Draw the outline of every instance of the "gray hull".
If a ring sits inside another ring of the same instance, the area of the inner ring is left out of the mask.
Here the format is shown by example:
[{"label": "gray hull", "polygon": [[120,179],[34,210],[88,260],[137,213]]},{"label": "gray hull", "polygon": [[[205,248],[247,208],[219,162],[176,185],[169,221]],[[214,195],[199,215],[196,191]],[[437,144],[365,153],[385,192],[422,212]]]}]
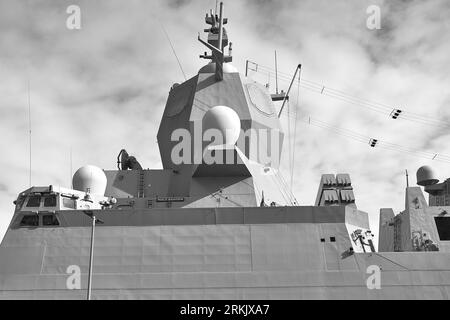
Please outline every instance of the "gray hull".
[{"label": "gray hull", "polygon": [[[210,223],[190,225],[184,222],[142,226],[108,226],[108,213],[103,213],[106,224],[96,228],[92,299],[448,299],[450,292],[450,253],[436,252],[364,253],[344,254],[351,246],[346,225],[341,219],[345,211],[333,212],[324,207],[325,213],[311,215],[317,221],[303,222],[293,222],[287,216],[289,212],[278,213],[278,218],[270,208],[261,213],[258,222],[230,223]],[[0,247],[0,299],[86,299],[90,238],[90,228],[86,219],[86,226],[30,229],[26,228],[9,229]],[[371,274],[366,270],[371,264],[381,268],[381,289],[368,289],[367,282]],[[81,271],[81,289],[68,289],[67,283],[71,274],[67,272],[70,266],[79,266]],[[269,214],[273,223],[268,222]]]}]

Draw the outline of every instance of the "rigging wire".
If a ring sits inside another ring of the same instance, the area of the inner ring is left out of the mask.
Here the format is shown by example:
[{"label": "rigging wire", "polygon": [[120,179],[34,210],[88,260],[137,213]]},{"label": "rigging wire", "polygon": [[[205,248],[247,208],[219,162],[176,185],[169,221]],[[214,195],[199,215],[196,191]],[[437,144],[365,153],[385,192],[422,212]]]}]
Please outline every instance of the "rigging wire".
[{"label": "rigging wire", "polygon": [[[431,157],[439,156],[440,159],[444,159],[450,161],[450,156],[443,154],[439,154],[430,152],[426,152],[401,145],[384,141],[378,140],[377,138],[377,142],[376,146],[382,147],[386,149],[394,150],[398,150],[402,152],[419,155],[421,156],[428,157],[433,156]],[[314,125],[319,126],[325,129],[333,130],[338,133],[354,139],[357,139],[362,142],[367,143],[373,138],[363,135],[356,132],[331,125],[319,120],[314,119],[310,119],[309,123]]]},{"label": "rigging wire", "polygon": [[[402,119],[417,123],[445,128],[450,128],[450,123],[424,115],[408,111],[398,107],[393,107],[382,103],[370,101],[350,95],[340,90],[330,88],[319,83],[302,78],[299,81],[301,87],[319,94],[327,96],[356,106],[363,107],[372,111],[386,115],[393,119]],[[253,68],[249,68],[249,70],[259,73],[269,73],[273,74],[273,69],[269,67],[263,66],[250,61],[252,63],[258,67]],[[278,71],[278,78],[282,81],[286,82],[290,80],[289,74]],[[400,113],[397,117],[393,118],[393,112],[398,110]]]},{"label": "rigging wire", "polygon": [[325,91],[323,88],[319,91],[317,87],[312,87],[309,85],[301,85],[305,88],[316,93],[319,93],[330,97],[359,107],[363,107],[372,111],[380,113],[385,115],[391,118],[393,113],[393,112],[397,110],[401,112],[401,117],[402,119],[417,123],[426,125],[430,125],[436,127],[446,128],[450,127],[449,123],[439,120],[433,119],[429,117],[412,114],[396,108],[390,109],[383,108],[368,102],[363,102],[359,100],[352,97],[346,96],[329,90]]},{"label": "rigging wire", "polygon": [[310,117],[308,120],[303,119],[301,121],[310,125],[327,130],[331,131],[341,136],[363,143],[370,146],[371,141],[376,140],[376,144],[371,147],[377,147],[392,151],[400,152],[418,157],[426,158],[432,160],[443,162],[450,163],[450,155],[441,154],[432,152],[427,152],[415,149],[401,145],[388,142],[366,136],[353,131],[332,125],[327,123]]}]

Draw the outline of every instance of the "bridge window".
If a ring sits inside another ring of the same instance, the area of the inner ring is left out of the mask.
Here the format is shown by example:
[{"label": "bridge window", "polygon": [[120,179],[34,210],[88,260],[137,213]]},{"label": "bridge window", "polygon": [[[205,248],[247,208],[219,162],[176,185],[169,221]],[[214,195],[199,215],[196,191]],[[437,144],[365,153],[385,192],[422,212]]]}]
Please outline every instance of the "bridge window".
[{"label": "bridge window", "polygon": [[66,198],[63,198],[63,206],[66,208],[72,209],[76,209],[76,207],[75,200]]},{"label": "bridge window", "polygon": [[52,195],[45,197],[44,202],[44,207],[56,207],[56,195]]},{"label": "bridge window", "polygon": [[443,241],[449,241],[450,239],[450,217],[434,217],[435,221],[440,240]]},{"label": "bridge window", "polygon": [[39,216],[37,215],[24,215],[20,223],[20,226],[38,226],[39,224]]},{"label": "bridge window", "polygon": [[26,207],[38,207],[40,206],[41,196],[35,195],[34,196],[30,196],[27,203]]},{"label": "bridge window", "polygon": [[49,215],[43,215],[43,226],[58,226],[59,224],[59,223],[55,215],[51,214]]}]

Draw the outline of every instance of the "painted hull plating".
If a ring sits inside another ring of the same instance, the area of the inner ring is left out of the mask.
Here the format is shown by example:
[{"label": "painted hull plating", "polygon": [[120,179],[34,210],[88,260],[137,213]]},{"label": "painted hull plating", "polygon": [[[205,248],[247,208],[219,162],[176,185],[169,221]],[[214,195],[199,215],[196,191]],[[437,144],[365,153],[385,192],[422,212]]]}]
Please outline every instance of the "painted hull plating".
[{"label": "painted hull plating", "polygon": [[[450,253],[436,252],[374,253],[357,253],[345,255],[351,245],[346,224],[340,221],[344,213],[334,212],[334,222],[324,218],[308,222],[292,222],[279,212],[278,217],[268,209],[273,221],[254,222],[247,216],[242,223],[219,221],[203,224],[163,224],[143,226],[104,225],[96,228],[92,299],[448,299],[450,292]],[[0,299],[85,299],[86,294],[90,239],[90,228],[86,219],[84,226],[49,228],[9,228],[0,248]],[[366,286],[369,275],[366,269],[372,265],[380,266],[381,289],[370,289]],[[67,273],[69,266],[78,266],[81,271],[81,289],[68,289],[67,283],[71,274]],[[102,216],[107,220],[107,212]]]}]

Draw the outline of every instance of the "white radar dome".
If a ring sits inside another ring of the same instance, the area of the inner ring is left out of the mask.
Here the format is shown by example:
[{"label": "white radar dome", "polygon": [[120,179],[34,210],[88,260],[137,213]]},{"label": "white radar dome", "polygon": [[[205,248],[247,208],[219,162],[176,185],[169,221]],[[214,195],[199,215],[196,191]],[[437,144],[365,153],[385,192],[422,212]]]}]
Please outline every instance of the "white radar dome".
[{"label": "white radar dome", "polygon": [[[237,113],[232,109],[226,106],[215,106],[206,112],[202,121],[203,133],[210,129],[218,129],[222,136],[222,144],[230,146],[235,145],[238,139],[240,134],[241,124],[240,119]],[[214,141],[212,144],[214,145],[221,144]]]},{"label": "white radar dome", "polygon": [[73,180],[72,181],[74,189],[84,192],[88,192],[92,194],[104,195],[106,190],[107,180],[106,176],[103,170],[95,166],[91,165],[87,165],[78,169],[73,176]]},{"label": "white radar dome", "polygon": [[421,186],[426,186],[435,184],[439,182],[439,181],[436,177],[436,175],[432,168],[428,166],[423,166],[418,169],[416,174],[417,180],[417,184]]}]

